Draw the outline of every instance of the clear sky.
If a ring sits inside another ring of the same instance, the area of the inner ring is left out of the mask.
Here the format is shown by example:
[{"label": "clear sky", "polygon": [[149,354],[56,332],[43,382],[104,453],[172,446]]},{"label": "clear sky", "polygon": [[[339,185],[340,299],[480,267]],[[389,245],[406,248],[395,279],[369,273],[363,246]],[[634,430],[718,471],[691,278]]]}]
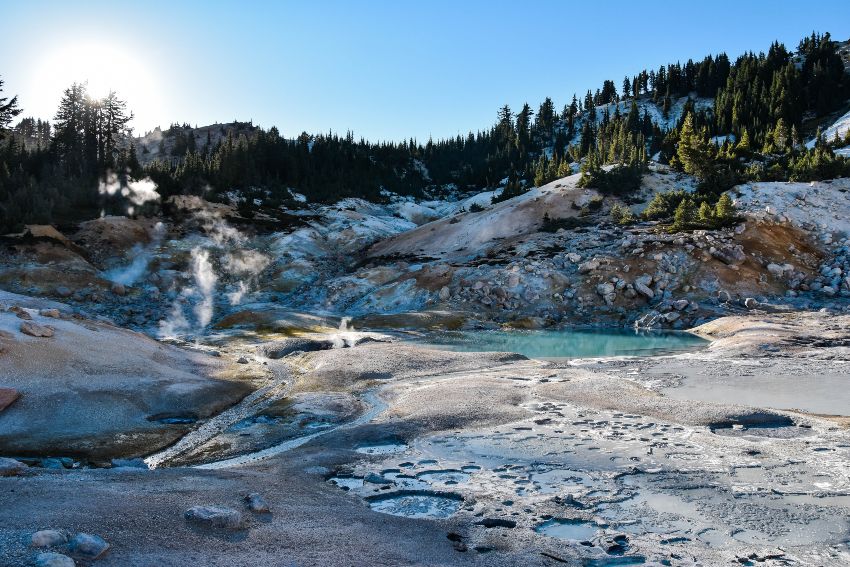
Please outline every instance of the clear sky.
[{"label": "clear sky", "polygon": [[466,0],[444,1],[232,1],[150,0],[146,1],[0,0],[0,75],[5,81],[6,94],[18,94],[26,115],[52,119],[61,92],[70,82],[88,80],[96,94],[112,86],[130,103],[137,132],[174,122],[202,125],[218,121],[249,120],[266,127],[276,125],[284,135],[349,130],[371,140],[444,137],[488,127],[495,121],[497,108],[506,103],[517,109],[527,100],[535,110],[542,99],[551,95],[559,109],[573,96],[612,78],[619,89],[624,75],[667,63],[724,51],[733,58],[746,50],[764,51],[775,38],[794,48],[800,38],[814,30],[827,31],[841,41],[850,38],[850,0],[793,2],[788,1],[636,2],[609,0],[602,2]]}]

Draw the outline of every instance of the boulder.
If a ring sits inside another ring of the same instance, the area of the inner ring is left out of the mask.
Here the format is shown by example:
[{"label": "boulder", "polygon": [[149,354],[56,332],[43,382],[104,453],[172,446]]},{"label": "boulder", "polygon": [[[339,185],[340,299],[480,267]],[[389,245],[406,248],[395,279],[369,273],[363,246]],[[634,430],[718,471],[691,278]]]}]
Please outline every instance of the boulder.
[{"label": "boulder", "polygon": [[60,318],[61,315],[59,310],[54,308],[55,309],[44,309],[40,310],[39,314],[44,317],[47,317],[56,319]]},{"label": "boulder", "polygon": [[31,545],[34,547],[53,547],[62,545],[68,542],[68,536],[65,532],[51,529],[37,531],[31,535]]},{"label": "boulder", "polygon": [[654,299],[655,295],[654,291],[645,284],[640,281],[635,281],[633,285],[634,289],[639,293],[649,299]]},{"label": "boulder", "polygon": [[243,527],[243,521],[241,513],[236,510],[230,508],[215,506],[195,506],[185,511],[184,516],[187,521],[206,528],[227,529],[238,529]]},{"label": "boulder", "polygon": [[54,336],[54,330],[52,327],[44,325],[40,325],[31,321],[26,321],[21,324],[20,329],[22,333],[35,337],[49,338]]},{"label": "boulder", "polygon": [[679,319],[680,318],[680,314],[678,312],[674,311],[670,311],[663,316],[665,320],[667,323],[671,323]]},{"label": "boulder", "polygon": [[268,504],[265,500],[260,494],[256,493],[249,493],[245,498],[248,507],[250,511],[257,513],[266,513],[270,512],[270,508]]},{"label": "boulder", "polygon": [[109,550],[110,546],[102,537],[93,534],[79,533],[72,538],[67,548],[72,555],[89,560],[94,560],[99,558]]},{"label": "boulder", "polygon": [[380,475],[373,472],[371,472],[366,474],[364,478],[364,482],[380,485],[386,485],[391,483],[387,479]]},{"label": "boulder", "polygon": [[745,255],[742,248],[739,246],[732,248],[721,248],[711,247],[709,250],[709,254],[713,257],[728,265],[733,265],[745,260]]},{"label": "boulder", "polygon": [[749,297],[745,299],[743,303],[746,308],[751,310],[757,308],[759,304],[758,305],[758,301],[753,298]]},{"label": "boulder", "polygon": [[597,285],[596,291],[598,295],[603,296],[609,295],[614,293],[616,288],[614,284],[606,282]]},{"label": "boulder", "polygon": [[68,287],[62,286],[60,286],[55,289],[55,294],[59,296],[59,297],[66,298],[70,297],[72,295],[72,291]]},{"label": "boulder", "polygon": [[111,289],[112,293],[119,296],[123,296],[126,295],[126,288],[124,284],[118,283],[117,282],[112,284]]},{"label": "boulder", "polygon": [[29,472],[29,468],[24,464],[12,458],[0,457],[0,477],[22,476]]},{"label": "boulder", "polygon": [[598,285],[596,289],[598,295],[600,295],[609,306],[616,300],[616,290],[615,285],[611,283],[606,282]]},{"label": "boulder", "polygon": [[590,260],[579,265],[578,271],[582,274],[588,273],[599,268],[600,264],[600,260],[594,258]]},{"label": "boulder", "polygon": [[75,563],[72,558],[62,554],[51,552],[44,552],[46,553],[41,553],[36,556],[35,563],[36,567],[75,567]]},{"label": "boulder", "polygon": [[450,295],[450,290],[447,286],[443,286],[440,290],[439,292],[439,296],[440,300],[445,301],[449,299]]}]

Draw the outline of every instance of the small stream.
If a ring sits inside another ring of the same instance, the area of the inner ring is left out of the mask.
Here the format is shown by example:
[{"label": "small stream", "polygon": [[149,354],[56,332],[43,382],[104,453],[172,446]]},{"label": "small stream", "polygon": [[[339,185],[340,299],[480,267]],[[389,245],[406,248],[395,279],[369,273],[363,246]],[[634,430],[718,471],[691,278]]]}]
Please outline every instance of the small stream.
[{"label": "small stream", "polygon": [[369,405],[369,409],[353,421],[334,427],[326,429],[307,435],[288,440],[273,446],[257,451],[231,458],[195,466],[196,469],[215,470],[257,462],[286,452],[301,446],[317,438],[332,432],[357,427],[371,421],[385,410],[387,406],[372,390],[362,395],[363,401]]}]

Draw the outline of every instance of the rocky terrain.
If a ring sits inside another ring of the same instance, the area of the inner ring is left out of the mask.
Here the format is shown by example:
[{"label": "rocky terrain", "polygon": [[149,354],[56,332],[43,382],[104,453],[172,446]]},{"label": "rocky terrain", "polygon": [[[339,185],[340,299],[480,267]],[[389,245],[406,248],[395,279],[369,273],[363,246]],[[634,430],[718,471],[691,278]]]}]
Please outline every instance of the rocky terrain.
[{"label": "rocky terrain", "polygon": [[[640,195],[628,203],[578,187],[576,174],[493,205],[491,195],[446,193],[418,202],[389,194],[382,205],[356,200],[263,212],[253,219],[242,218],[234,206],[187,197],[171,198],[158,218],[105,217],[74,226],[33,226],[2,239],[0,262],[0,564],[5,565],[502,565],[841,565],[850,560],[850,446],[846,366],[850,357],[850,200],[848,179],[808,184],[756,183],[733,189],[740,222],[724,230],[671,233],[655,221],[616,226],[608,213],[616,203],[640,213],[655,193],[694,188],[693,179],[656,164],[645,174]],[[514,353],[440,351],[406,340],[448,330],[570,328],[576,326],[690,330],[709,341],[704,348],[672,356],[537,360]],[[562,221],[563,229],[544,231],[543,216]]]},{"label": "rocky terrain", "polygon": [[[52,227],[31,226],[23,235],[7,237],[0,254],[0,283],[12,292],[70,302],[84,311],[156,336],[185,336],[239,320],[267,320],[279,311],[353,317],[357,325],[377,328],[415,326],[424,313],[451,313],[451,325],[502,324],[535,329],[563,324],[685,329],[729,312],[767,303],[802,309],[826,307],[843,310],[850,295],[850,249],[846,237],[850,215],[850,183],[843,179],[808,184],[756,183],[732,189],[742,221],[731,229],[670,234],[654,221],[622,226],[611,223],[607,211],[619,201],[576,186],[579,175],[572,175],[495,205],[488,204],[492,193],[444,196],[441,200],[418,202],[390,196],[386,205],[349,200],[244,219],[229,205],[207,203],[199,198],[170,198],[163,218],[103,217],[64,233]],[[693,179],[656,164],[644,178],[641,193],[629,207],[639,214],[655,193],[694,187]],[[574,227],[548,232],[541,230],[544,216],[574,223]]]},{"label": "rocky terrain", "polygon": [[[695,330],[713,341],[707,350],[669,357],[537,362],[512,354],[450,353],[401,344],[389,337],[346,331],[267,340],[234,339],[211,358],[271,372],[254,392],[213,417],[199,417],[192,431],[162,451],[159,439],[138,432],[141,416],[102,425],[99,463],[84,445],[74,452],[52,449],[51,457],[1,460],[0,556],[10,565],[180,565],[190,561],[211,565],[485,564],[668,565],[694,564],[841,565],[848,561],[848,449],[846,387],[827,395],[799,384],[846,380],[848,316],[819,313],[755,314],[722,318]],[[54,325],[53,337],[4,336],[4,347],[38,339],[45,357],[74,339],[72,327]],[[127,453],[124,435],[147,445],[148,458],[102,461],[106,452]],[[32,390],[27,390],[0,415],[6,423],[36,414],[24,402]],[[79,410],[91,416],[109,406],[101,397],[81,396]],[[59,435],[68,422],[45,420],[41,435]],[[183,409],[203,407],[204,396],[185,399]],[[741,382],[742,375],[765,386],[757,392]],[[707,382],[728,386],[720,390],[692,387]]]}]

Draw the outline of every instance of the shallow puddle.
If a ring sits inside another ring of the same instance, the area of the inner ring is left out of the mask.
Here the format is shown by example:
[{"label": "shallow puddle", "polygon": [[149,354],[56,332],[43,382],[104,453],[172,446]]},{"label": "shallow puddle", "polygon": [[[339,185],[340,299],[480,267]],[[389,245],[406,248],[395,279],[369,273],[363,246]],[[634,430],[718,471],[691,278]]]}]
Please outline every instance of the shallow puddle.
[{"label": "shallow puddle", "polygon": [[349,490],[362,488],[364,484],[363,478],[355,477],[332,477],[328,481],[336,485],[344,490]]},{"label": "shallow puddle", "polygon": [[405,443],[398,443],[390,442],[388,443],[384,443],[372,445],[362,446],[355,449],[357,453],[372,455],[384,455],[397,453],[405,451],[408,447]]},{"label": "shallow puddle", "polygon": [[555,519],[551,519],[541,524],[535,528],[536,532],[547,536],[570,541],[586,541],[592,539],[599,532],[599,527],[592,523],[579,520]]},{"label": "shallow puddle", "polygon": [[432,483],[456,484],[465,482],[469,480],[470,476],[469,474],[458,470],[448,470],[432,470],[420,472],[416,476],[420,479]]},{"label": "shallow puddle", "polygon": [[453,494],[434,493],[425,491],[390,494],[367,498],[368,503],[373,510],[383,513],[412,518],[426,518],[437,519],[449,517],[458,511],[463,502],[460,496]]}]

